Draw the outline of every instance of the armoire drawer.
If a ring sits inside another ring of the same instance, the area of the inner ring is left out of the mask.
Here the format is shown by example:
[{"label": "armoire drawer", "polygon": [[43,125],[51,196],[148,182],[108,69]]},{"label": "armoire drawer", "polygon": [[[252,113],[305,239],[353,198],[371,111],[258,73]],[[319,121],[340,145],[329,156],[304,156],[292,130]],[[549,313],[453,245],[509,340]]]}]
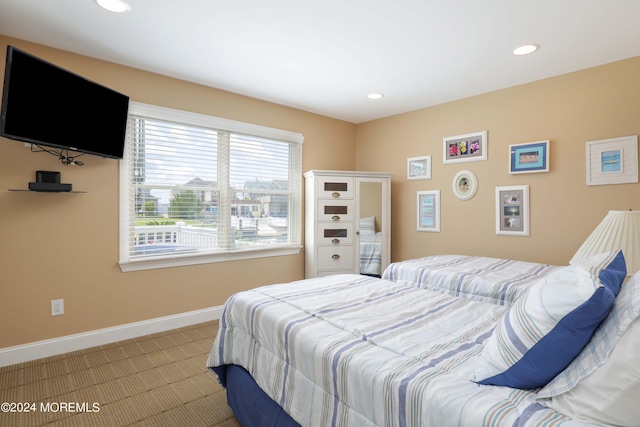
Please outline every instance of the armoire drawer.
[{"label": "armoire drawer", "polygon": [[328,176],[320,176],[317,178],[318,198],[345,199],[354,197],[354,177]]},{"label": "armoire drawer", "polygon": [[354,226],[353,222],[333,223],[322,222],[317,224],[317,245],[329,245],[333,246],[342,245],[351,245],[354,241]]},{"label": "armoire drawer", "polygon": [[353,246],[340,246],[336,247],[318,247],[317,254],[318,258],[317,260],[318,270],[330,270],[349,269],[353,270],[355,255],[355,251]]},{"label": "armoire drawer", "polygon": [[353,199],[341,200],[318,200],[318,221],[332,221],[336,222],[343,221],[352,221],[355,217],[355,203]]}]

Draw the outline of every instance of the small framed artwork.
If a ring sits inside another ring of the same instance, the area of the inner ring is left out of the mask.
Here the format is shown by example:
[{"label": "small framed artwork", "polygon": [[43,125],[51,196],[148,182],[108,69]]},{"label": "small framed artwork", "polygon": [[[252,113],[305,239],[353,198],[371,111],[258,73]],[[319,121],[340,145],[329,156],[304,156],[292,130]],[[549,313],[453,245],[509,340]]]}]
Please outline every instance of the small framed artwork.
[{"label": "small framed artwork", "polygon": [[431,156],[423,156],[421,157],[412,157],[407,159],[407,180],[424,180],[431,179]]},{"label": "small framed artwork", "polygon": [[417,191],[417,231],[440,232],[440,190],[431,190],[427,191]]},{"label": "small framed artwork", "polygon": [[586,143],[586,157],[587,185],[608,185],[613,184],[638,183],[638,139],[637,135],[630,136],[589,142]]},{"label": "small framed artwork", "polygon": [[476,194],[478,187],[478,181],[476,175],[472,171],[468,170],[462,170],[457,173],[454,177],[452,184],[452,190],[454,194],[458,199],[463,200],[468,200],[472,198]]},{"label": "small framed artwork", "polygon": [[443,138],[443,164],[487,160],[487,130],[483,131]]},{"label": "small framed artwork", "polygon": [[510,156],[510,162],[509,173],[512,174],[547,172],[549,171],[549,140],[520,144],[514,144],[509,146]]},{"label": "small framed artwork", "polygon": [[529,185],[496,187],[496,235],[525,236],[529,236]]}]

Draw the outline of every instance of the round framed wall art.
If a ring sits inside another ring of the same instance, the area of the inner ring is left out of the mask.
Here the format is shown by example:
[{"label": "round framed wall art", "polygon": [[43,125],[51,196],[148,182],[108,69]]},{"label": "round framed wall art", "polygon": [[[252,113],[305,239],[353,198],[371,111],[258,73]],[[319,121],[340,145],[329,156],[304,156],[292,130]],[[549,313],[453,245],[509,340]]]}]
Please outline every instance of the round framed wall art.
[{"label": "round framed wall art", "polygon": [[454,194],[458,199],[463,200],[468,200],[472,198],[477,193],[478,183],[476,175],[472,171],[468,170],[462,170],[457,173],[454,178],[452,184],[452,189]]}]

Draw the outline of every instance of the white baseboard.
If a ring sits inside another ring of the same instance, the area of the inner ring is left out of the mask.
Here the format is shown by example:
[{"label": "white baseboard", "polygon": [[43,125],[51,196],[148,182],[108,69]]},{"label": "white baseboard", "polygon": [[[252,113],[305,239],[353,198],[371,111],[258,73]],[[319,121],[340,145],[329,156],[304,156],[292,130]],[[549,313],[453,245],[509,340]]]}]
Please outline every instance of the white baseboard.
[{"label": "white baseboard", "polygon": [[223,306],[209,308],[183,313],[97,330],[10,347],[0,349],[0,367],[6,366],[87,348],[173,329],[213,320],[219,319],[222,313]]}]

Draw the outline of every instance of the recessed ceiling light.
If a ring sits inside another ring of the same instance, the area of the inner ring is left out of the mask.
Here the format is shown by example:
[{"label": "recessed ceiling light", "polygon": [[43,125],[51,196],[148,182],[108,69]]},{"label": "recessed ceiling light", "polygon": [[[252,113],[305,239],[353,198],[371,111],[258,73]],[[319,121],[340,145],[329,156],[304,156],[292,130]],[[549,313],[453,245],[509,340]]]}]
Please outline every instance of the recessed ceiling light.
[{"label": "recessed ceiling light", "polygon": [[373,100],[377,100],[382,98],[385,96],[381,93],[371,93],[366,97],[369,99]]},{"label": "recessed ceiling light", "polygon": [[129,4],[122,0],[96,0],[97,4],[103,8],[109,11],[117,13],[122,13],[131,10],[131,8]]},{"label": "recessed ceiling light", "polygon": [[513,50],[513,54],[518,56],[530,54],[536,51],[540,48],[540,45],[536,44],[526,44],[516,48]]}]

